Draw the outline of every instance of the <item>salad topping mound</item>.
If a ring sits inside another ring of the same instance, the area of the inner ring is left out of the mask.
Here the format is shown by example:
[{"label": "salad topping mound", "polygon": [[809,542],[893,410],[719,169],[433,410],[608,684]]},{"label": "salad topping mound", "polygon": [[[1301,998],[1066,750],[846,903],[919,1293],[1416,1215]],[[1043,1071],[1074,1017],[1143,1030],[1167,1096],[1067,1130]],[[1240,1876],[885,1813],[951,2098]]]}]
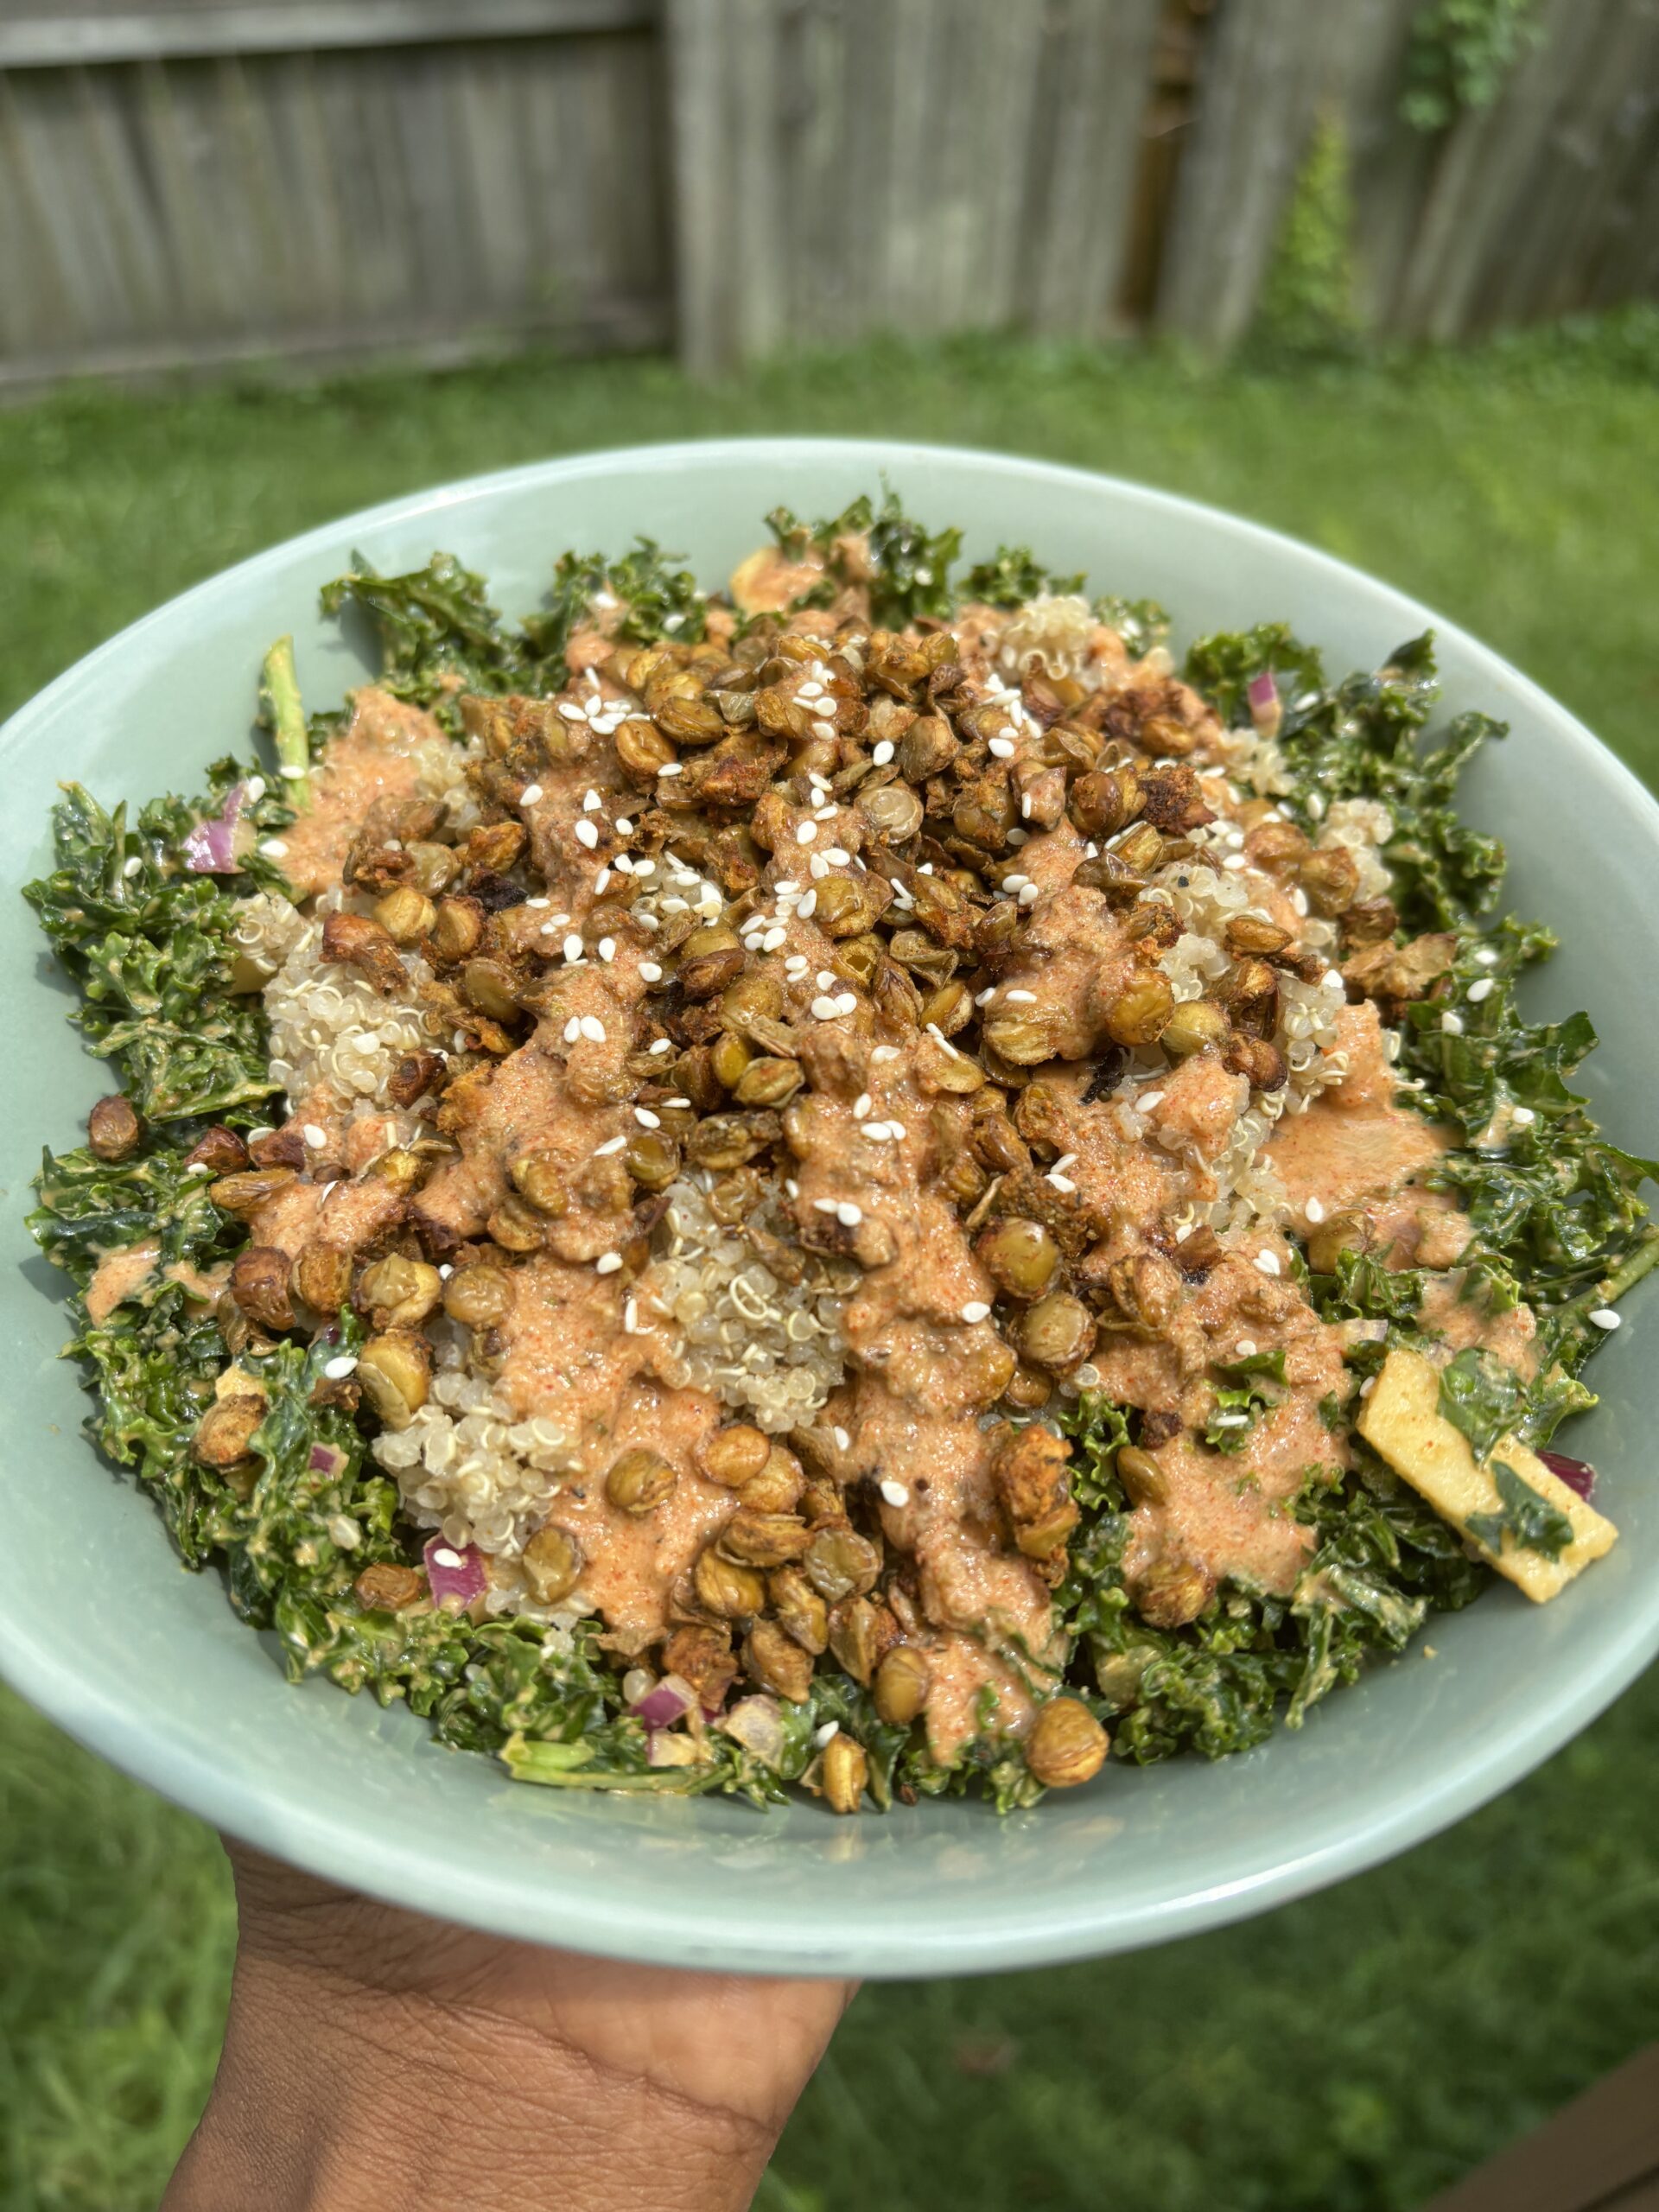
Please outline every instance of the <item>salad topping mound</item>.
[{"label": "salad topping mound", "polygon": [[837,1812],[971,1788],[1008,1808],[1128,1760],[1250,1745],[1500,1573],[1541,1600],[1612,1543],[1584,1463],[1544,1450],[1560,1419],[1594,1402],[1578,1375],[1659,1247],[1637,1193],[1652,1165],[1606,1142],[1566,1080],[1595,1040],[1587,1020],[1528,1025],[1514,987],[1549,934],[1492,912],[1503,854],[1452,811],[1459,770],[1497,724],[1468,714],[1426,742],[1435,689],[1428,638],[1339,683],[1281,626],[1202,640],[1177,669],[1156,607],[1096,598],[1011,547],[955,581],[957,533],[928,534],[888,498],[810,524],[785,512],[717,596],[643,540],[620,561],[561,557],[546,608],[512,628],[449,556],[402,578],[358,567],[324,601],[378,631],[382,676],[308,723],[289,640],[271,649],[261,690],[275,765],[216,764],[203,798],[107,812],[73,785],[57,811],[57,866],[26,893],[82,989],[81,1030],[120,1078],[79,1148],[45,1160],[34,1230],[72,1277],[98,1443],[153,1490],[186,1562],[222,1561],[234,1605],[279,1635],[291,1669],[409,1700],[448,1744],[497,1752],[518,1777],[556,1786],[818,1794]]}]

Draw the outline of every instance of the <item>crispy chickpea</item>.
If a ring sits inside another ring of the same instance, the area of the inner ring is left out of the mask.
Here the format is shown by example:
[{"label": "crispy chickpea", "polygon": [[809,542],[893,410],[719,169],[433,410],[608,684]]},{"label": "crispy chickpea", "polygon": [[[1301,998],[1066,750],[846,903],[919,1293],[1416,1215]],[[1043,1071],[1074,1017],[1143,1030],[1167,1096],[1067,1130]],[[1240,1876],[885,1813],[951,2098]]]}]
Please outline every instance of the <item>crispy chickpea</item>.
[{"label": "crispy chickpea", "polygon": [[872,1694],[878,1715],[892,1726],[909,1726],[924,1709],[931,1685],[931,1669],[923,1653],[914,1646],[899,1644],[888,1651],[876,1671]]},{"label": "crispy chickpea", "polygon": [[804,1554],[804,1563],[808,1580],[828,1603],[834,1605],[850,1596],[866,1594],[874,1585],[880,1571],[880,1555],[872,1543],[849,1527],[822,1528],[813,1535]]},{"label": "crispy chickpea", "polygon": [[708,1611],[725,1619],[743,1619],[760,1615],[765,1605],[766,1586],[760,1574],[754,1568],[724,1558],[712,1544],[699,1555],[694,1572],[694,1586],[698,1600]]},{"label": "crispy chickpea", "polygon": [[1147,1451],[1127,1444],[1119,1450],[1115,1464],[1116,1474],[1131,1504],[1162,1505],[1167,1499],[1167,1484],[1160,1464]]},{"label": "crispy chickpea", "polygon": [[843,1732],[835,1736],[823,1751],[821,1767],[822,1785],[826,1801],[836,1814],[846,1815],[857,1813],[868,1780],[868,1761],[862,1746]]},{"label": "crispy chickpea", "polygon": [[550,1219],[561,1219],[568,1210],[569,1195],[567,1175],[556,1154],[538,1149],[521,1155],[510,1165],[509,1174],[517,1191],[541,1214]]},{"label": "crispy chickpea", "polygon": [[360,1309],[385,1314],[386,1326],[412,1329],[439,1306],[443,1283],[435,1266],[393,1254],[376,1262],[365,1271],[358,1286],[357,1300]]},{"label": "crispy chickpea", "polygon": [[747,1670],[760,1688],[794,1703],[804,1703],[810,1694],[814,1667],[812,1656],[786,1633],[777,1621],[755,1619],[745,1640],[742,1655]]},{"label": "crispy chickpea", "polygon": [[511,1313],[514,1300],[514,1283],[511,1271],[486,1262],[477,1262],[457,1268],[442,1287],[442,1304],[448,1317],[471,1328],[487,1328],[499,1325]]},{"label": "crispy chickpea", "polygon": [[1035,1779],[1047,1788],[1075,1787],[1094,1777],[1104,1763],[1110,1744],[1106,1732],[1080,1700],[1061,1696],[1051,1700],[1040,1708],[1025,1745],[1026,1764]]},{"label": "crispy chickpea", "polygon": [[1039,1298],[1050,1286],[1061,1255],[1051,1233],[1040,1223],[1012,1216],[993,1224],[982,1233],[975,1246],[976,1255],[1001,1290],[1024,1301]]},{"label": "crispy chickpea", "polygon": [[623,1453],[613,1464],[606,1478],[606,1495],[612,1504],[631,1515],[644,1516],[664,1502],[677,1485],[676,1470],[662,1455],[646,1447],[637,1447]]},{"label": "crispy chickpea", "polygon": [[521,1565],[537,1602],[552,1605],[569,1593],[578,1580],[585,1562],[581,1546],[572,1533],[550,1524],[535,1532],[525,1543],[521,1553]]},{"label": "crispy chickpea", "polygon": [[117,1093],[98,1101],[88,1116],[88,1144],[96,1157],[106,1162],[118,1163],[131,1156],[142,1141],[144,1125],[126,1096]]},{"label": "crispy chickpea", "polygon": [[1173,991],[1168,979],[1160,969],[1154,969],[1139,971],[1115,995],[1103,1009],[1104,1027],[1115,1043],[1127,1046],[1144,1046],[1158,1041],[1174,1012]]},{"label": "crispy chickpea", "polygon": [[1096,1325],[1093,1317],[1079,1300],[1065,1293],[1051,1293],[1017,1317],[1012,1330],[1018,1352],[1033,1364],[1056,1372],[1064,1372],[1081,1363],[1095,1342]]},{"label": "crispy chickpea", "polygon": [[413,1333],[389,1332],[371,1337],[360,1349],[356,1373],[376,1413],[388,1427],[397,1431],[407,1427],[428,1396],[430,1379],[430,1352],[424,1340]]},{"label": "crispy chickpea", "polygon": [[1176,1003],[1157,1041],[1173,1057],[1184,1058],[1224,1044],[1230,1033],[1230,1025],[1224,1012],[1208,1000],[1200,999]]},{"label": "crispy chickpea", "polygon": [[703,1440],[694,1453],[698,1471],[709,1479],[728,1488],[739,1488],[760,1472],[769,1459],[772,1447],[770,1439],[761,1431],[747,1424],[736,1423],[718,1429]]}]

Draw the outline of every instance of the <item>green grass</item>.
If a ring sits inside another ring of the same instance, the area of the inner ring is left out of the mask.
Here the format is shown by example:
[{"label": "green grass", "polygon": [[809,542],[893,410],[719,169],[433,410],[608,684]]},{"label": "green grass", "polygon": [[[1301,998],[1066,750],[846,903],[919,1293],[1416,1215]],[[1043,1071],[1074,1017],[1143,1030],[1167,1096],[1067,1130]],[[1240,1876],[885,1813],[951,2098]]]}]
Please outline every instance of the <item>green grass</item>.
[{"label": "green grass", "polygon": [[[881,430],[1041,453],[1172,486],[1312,538],[1413,591],[1480,633],[1567,701],[1651,780],[1659,780],[1659,672],[1651,606],[1659,560],[1659,489],[1637,461],[1659,446],[1659,318],[1650,313],[1449,357],[1221,376],[1155,354],[1098,355],[980,341],[917,353],[878,346],[698,388],[663,362],[527,363],[442,378],[379,377],[314,392],[221,391],[143,399],[73,393],[0,419],[0,711],[123,623],[194,579],[318,519],[429,481],[579,447],[754,429]],[[1534,1779],[1455,1831],[1380,1872],[1237,1929],[1115,1962],[992,1980],[868,1991],[788,2133],[760,2201],[768,2212],[1404,2212],[1637,2049],[1659,2008],[1658,1681],[1648,1681]],[[0,2203],[10,2212],[137,2212],[151,2204],[210,2082],[227,1980],[229,1888],[212,1838],[0,1698]]]}]

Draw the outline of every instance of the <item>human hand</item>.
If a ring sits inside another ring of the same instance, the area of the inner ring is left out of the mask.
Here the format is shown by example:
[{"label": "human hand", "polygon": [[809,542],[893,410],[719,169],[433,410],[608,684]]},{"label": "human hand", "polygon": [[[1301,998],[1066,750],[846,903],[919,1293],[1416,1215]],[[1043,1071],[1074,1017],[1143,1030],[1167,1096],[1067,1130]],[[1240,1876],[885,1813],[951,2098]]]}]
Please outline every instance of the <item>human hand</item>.
[{"label": "human hand", "polygon": [[223,2060],[204,2118],[171,2183],[161,2212],[739,2212],[749,2203],[778,2134],[853,1993],[853,1983],[753,1980],[626,1965],[488,1936],[358,1897],[229,1844],[238,1899],[239,1941]]}]

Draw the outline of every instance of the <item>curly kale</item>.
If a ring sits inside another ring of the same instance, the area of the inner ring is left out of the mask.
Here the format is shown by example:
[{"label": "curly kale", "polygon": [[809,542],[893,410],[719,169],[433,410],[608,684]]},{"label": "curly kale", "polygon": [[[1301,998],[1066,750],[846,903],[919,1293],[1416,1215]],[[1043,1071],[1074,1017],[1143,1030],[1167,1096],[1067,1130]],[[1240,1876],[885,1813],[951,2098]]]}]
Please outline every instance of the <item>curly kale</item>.
[{"label": "curly kale", "polygon": [[1085,579],[1083,572],[1063,575],[1050,570],[1036,561],[1029,546],[999,545],[992,560],[972,566],[963,582],[962,597],[999,608],[1014,608],[1042,594],[1069,595],[1081,594]]},{"label": "curly kale", "polygon": [[862,494],[836,517],[804,523],[785,506],[775,510],[766,518],[781,550],[797,559],[813,549],[824,558],[832,586],[855,582],[847,567],[843,542],[861,537],[867,543],[871,620],[879,626],[899,629],[920,620],[949,620],[957,599],[950,584],[950,572],[960,551],[962,532],[954,527],[934,534],[905,513],[895,493],[886,487],[880,508]]},{"label": "curly kale", "polygon": [[1353,1681],[1370,1658],[1402,1649],[1431,1611],[1463,1606],[1484,1587],[1487,1571],[1467,1559],[1455,1533],[1361,1446],[1355,1471],[1311,1470],[1289,1511],[1313,1533],[1307,1562],[1289,1597],[1225,1582],[1199,1619],[1179,1630],[1156,1630],[1137,1617],[1122,1569],[1129,1528],[1124,1496],[1110,1465],[1128,1430],[1124,1411],[1088,1393],[1061,1424],[1074,1440],[1074,1493],[1086,1508],[1057,1598],[1064,1625],[1086,1652],[1117,1754],[1144,1764],[1190,1747],[1212,1758],[1263,1742],[1280,1720],[1298,1727],[1312,1706],[1338,1683]]},{"label": "curly kale", "polygon": [[564,687],[568,675],[565,656],[570,639],[607,597],[621,608],[613,633],[628,642],[698,641],[704,636],[707,603],[690,570],[674,569],[655,541],[641,535],[630,552],[613,561],[600,554],[560,556],[546,607],[512,626],[489,601],[485,580],[448,553],[435,553],[423,569],[397,576],[381,576],[360,554],[354,569],[322,588],[323,613],[334,616],[349,604],[362,609],[374,627],[383,658],[377,681],[394,696],[433,710],[454,729],[455,698],[461,693],[548,695]]},{"label": "curly kale", "polygon": [[[140,1115],[152,1124],[253,1106],[276,1089],[268,1070],[264,1019],[257,1000],[232,991],[238,899],[219,876],[190,873],[181,856],[184,837],[199,819],[220,811],[229,791],[254,774],[226,759],[213,765],[207,793],[193,803],[173,798],[150,801],[130,823],[124,804],[107,812],[78,784],[68,784],[53,812],[55,865],[50,874],[23,887],[48,938],[79,988],[84,1003],[71,1017],[95,1056],[111,1060]],[[248,888],[281,882],[277,869],[257,850],[257,841],[293,818],[279,801],[267,795],[245,805],[241,877]]]},{"label": "curly kale", "polygon": [[1149,598],[1132,600],[1117,594],[1105,594],[1094,601],[1095,616],[1116,632],[1132,658],[1140,659],[1166,639],[1171,626],[1169,615],[1159,602]]}]

